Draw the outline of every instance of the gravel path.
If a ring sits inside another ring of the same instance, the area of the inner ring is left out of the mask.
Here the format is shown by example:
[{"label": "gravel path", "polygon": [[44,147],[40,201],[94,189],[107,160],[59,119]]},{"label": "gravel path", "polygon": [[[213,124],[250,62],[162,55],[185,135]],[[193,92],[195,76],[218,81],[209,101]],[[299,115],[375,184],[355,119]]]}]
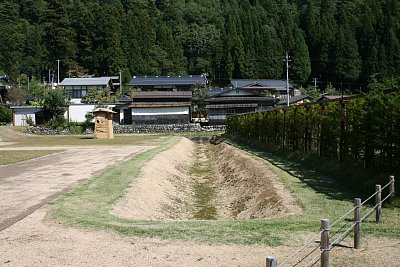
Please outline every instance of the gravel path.
[{"label": "gravel path", "polygon": [[[64,152],[43,157],[11,165],[0,167],[0,232],[33,212],[55,198],[75,187],[99,171],[110,165],[128,158],[134,154],[141,152],[150,147],[129,146],[124,147],[101,147],[79,148],[69,148]],[[21,150],[26,150],[30,148],[18,148]]]}]

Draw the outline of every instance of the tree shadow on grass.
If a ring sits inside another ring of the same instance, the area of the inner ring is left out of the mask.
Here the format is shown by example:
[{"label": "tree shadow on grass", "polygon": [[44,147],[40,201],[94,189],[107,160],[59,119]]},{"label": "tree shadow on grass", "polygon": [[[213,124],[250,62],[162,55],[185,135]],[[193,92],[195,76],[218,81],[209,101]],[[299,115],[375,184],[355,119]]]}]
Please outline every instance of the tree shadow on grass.
[{"label": "tree shadow on grass", "polygon": [[85,140],[91,140],[96,139],[92,136],[81,136],[83,137],[78,137],[78,139]]},{"label": "tree shadow on grass", "polygon": [[270,149],[263,146],[251,144],[229,140],[228,143],[237,147],[247,152],[266,160],[276,167],[300,180],[318,193],[323,194],[330,199],[337,200],[353,201],[357,197],[361,196],[361,193],[351,189],[343,184],[335,177],[330,176],[316,168],[313,168],[304,164],[288,152],[287,151]]}]

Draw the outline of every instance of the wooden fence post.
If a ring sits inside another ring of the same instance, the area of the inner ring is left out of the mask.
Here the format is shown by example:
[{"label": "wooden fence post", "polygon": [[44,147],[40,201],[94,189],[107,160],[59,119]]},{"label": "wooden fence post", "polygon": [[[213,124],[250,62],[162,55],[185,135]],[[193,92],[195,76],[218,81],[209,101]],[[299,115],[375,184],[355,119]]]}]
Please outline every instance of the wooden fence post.
[{"label": "wooden fence post", "polygon": [[329,230],[330,232],[329,220],[327,219],[322,219],[321,222],[321,231],[322,229],[321,238],[320,248],[321,250],[321,267],[329,267],[329,245],[330,247],[329,240]]},{"label": "wooden fence post", "polygon": [[354,203],[355,207],[354,214],[354,219],[355,223],[354,228],[354,248],[356,249],[360,249],[361,247],[361,204],[361,199],[359,198],[355,198]]},{"label": "wooden fence post", "polygon": [[266,266],[269,267],[277,267],[278,265],[277,266],[277,261],[276,257],[272,256],[268,256],[266,260]]},{"label": "wooden fence post", "polygon": [[376,195],[375,196],[375,202],[376,208],[375,206],[376,216],[376,222],[378,222],[379,223],[381,219],[381,210],[382,206],[381,199],[381,185],[376,185],[375,188]]},{"label": "wooden fence post", "polygon": [[389,201],[393,201],[395,197],[395,178],[394,176],[390,176],[389,178],[391,183],[389,187],[390,194]]}]

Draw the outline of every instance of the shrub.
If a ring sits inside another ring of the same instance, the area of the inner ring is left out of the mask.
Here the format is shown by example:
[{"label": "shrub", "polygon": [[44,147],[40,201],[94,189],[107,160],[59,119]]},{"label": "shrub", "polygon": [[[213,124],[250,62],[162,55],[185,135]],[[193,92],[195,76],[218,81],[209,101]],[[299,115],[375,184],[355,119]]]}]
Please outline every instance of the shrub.
[{"label": "shrub", "polygon": [[30,126],[33,126],[34,124],[33,118],[30,116],[29,115],[26,119],[26,123]]},{"label": "shrub", "polygon": [[63,117],[65,116],[59,115],[53,119],[49,120],[46,125],[47,126],[53,129],[63,129],[67,127],[68,125],[67,120]]},{"label": "shrub", "polygon": [[12,121],[12,110],[5,106],[0,104],[0,124],[4,124],[11,123]]},{"label": "shrub", "polygon": [[78,125],[70,125],[69,128],[69,132],[72,134],[82,134],[83,132],[83,127]]}]

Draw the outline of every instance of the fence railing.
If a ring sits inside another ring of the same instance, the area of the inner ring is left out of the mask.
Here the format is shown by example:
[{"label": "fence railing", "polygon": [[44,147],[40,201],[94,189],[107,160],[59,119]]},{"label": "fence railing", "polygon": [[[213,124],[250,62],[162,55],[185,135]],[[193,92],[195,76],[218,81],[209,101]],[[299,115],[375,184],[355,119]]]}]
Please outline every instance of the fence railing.
[{"label": "fence railing", "polygon": [[[389,176],[389,182],[385,186],[377,185],[375,187],[375,193],[362,202],[360,198],[354,198],[354,207],[334,222],[330,224],[328,219],[321,219],[321,231],[310,238],[304,243],[304,245],[295,251],[280,263],[278,265],[278,260],[276,257],[272,256],[267,257],[266,263],[266,267],[301,266],[311,267],[320,262],[322,267],[329,267],[329,254],[331,250],[342,242],[353,230],[353,246],[356,250],[361,248],[361,226],[363,221],[375,212],[375,218],[376,222],[380,222],[382,214],[382,203],[393,200],[395,197],[395,180],[394,176]],[[375,197],[375,205],[372,207],[366,207],[365,204]],[[338,226],[341,222],[345,222],[341,227],[332,234],[332,230],[334,226]],[[382,199],[382,191],[387,188],[389,188],[389,194]],[[349,220],[346,222],[345,219],[353,212],[353,220]],[[361,217],[361,216],[364,211],[365,215]],[[319,242],[319,246],[315,244]],[[319,241],[315,239],[320,238]]]}]

